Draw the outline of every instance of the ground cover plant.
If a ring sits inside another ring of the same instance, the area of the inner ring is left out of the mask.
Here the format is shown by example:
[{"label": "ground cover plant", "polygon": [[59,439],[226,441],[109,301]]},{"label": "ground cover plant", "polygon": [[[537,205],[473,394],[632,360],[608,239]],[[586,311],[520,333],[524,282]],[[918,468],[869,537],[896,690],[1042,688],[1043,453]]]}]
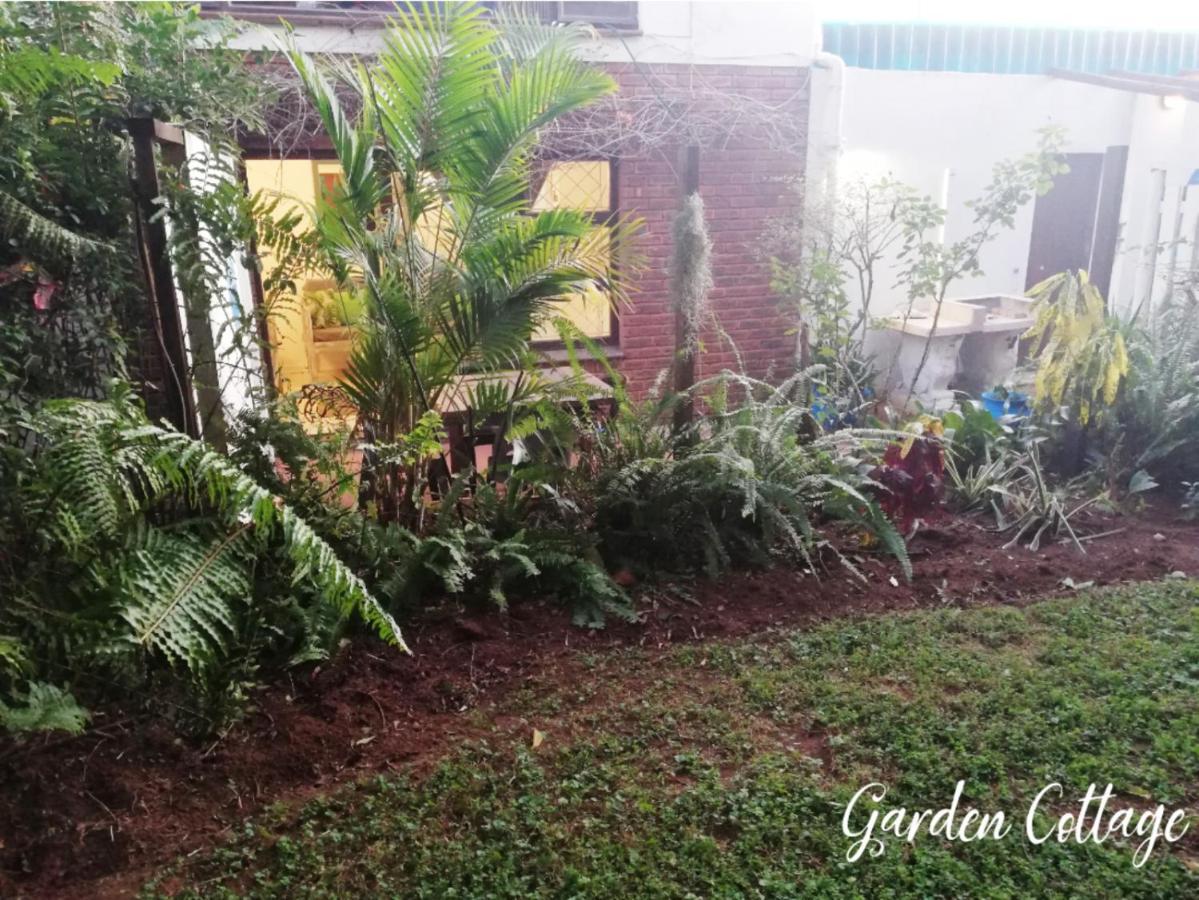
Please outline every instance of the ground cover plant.
[{"label": "ground cover plant", "polygon": [[580,660],[582,679],[513,697],[511,727],[454,752],[427,777],[387,775],[358,788],[250,822],[229,845],[162,878],[186,896],[583,896],[872,897],[939,896],[1065,896],[1188,897],[1196,892],[1196,843],[1189,837],[1136,870],[1131,861],[1135,842],[1029,845],[1016,833],[1001,841],[950,844],[925,836],[911,846],[889,840],[884,856],[848,863],[840,822],[845,802],[871,780],[889,785],[888,803],[919,809],[945,806],[960,778],[971,806],[1022,813],[1043,784],[1059,780],[1073,797],[1093,782],[1117,784],[1121,802],[1192,805],[1199,787],[1199,707],[1194,692],[1199,600],[1194,583],[1168,582],[1086,593],[1030,606],[924,612],[839,622],[803,631],[778,630],[756,640],[683,646],[652,655],[633,648]]}]

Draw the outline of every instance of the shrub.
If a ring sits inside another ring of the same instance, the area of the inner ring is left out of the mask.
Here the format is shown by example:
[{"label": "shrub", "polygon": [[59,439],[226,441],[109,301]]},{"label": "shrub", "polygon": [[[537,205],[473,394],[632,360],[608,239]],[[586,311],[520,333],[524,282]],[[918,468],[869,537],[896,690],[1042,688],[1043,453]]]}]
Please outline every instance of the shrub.
[{"label": "shrub", "polygon": [[1024,337],[1031,342],[1030,359],[1036,364],[1035,405],[1043,413],[1064,407],[1068,415],[1083,428],[1114,405],[1123,380],[1131,368],[1123,325],[1117,317],[1107,314],[1106,302],[1085,271],[1053,275],[1030,289],[1029,295],[1034,301],[1035,325]]},{"label": "shrub", "polygon": [[[310,659],[327,651],[345,618],[357,611],[381,637],[404,646],[394,620],[303,518],[221,455],[183,435],[149,423],[125,386],[116,386],[109,402],[54,400],[29,424],[28,441],[38,449],[26,457],[9,457],[4,468],[6,549],[0,570],[6,602],[0,613],[0,631],[9,636],[7,693],[40,702],[53,695],[40,681],[74,681],[77,677],[134,683],[164,672],[202,702],[201,718],[219,709],[239,683],[227,666],[239,660],[250,673],[261,661]],[[5,720],[19,723],[8,706]]]},{"label": "shrub", "polygon": [[466,497],[471,475],[458,477],[425,528],[420,533],[393,523],[368,523],[357,548],[377,592],[397,613],[411,611],[430,600],[446,597],[472,605],[487,604],[506,613],[511,597],[555,597],[570,610],[574,624],[600,628],[609,615],[629,621],[636,617],[629,599],[607,574],[586,529],[570,528],[566,520],[574,511],[561,509],[564,502],[552,487],[522,472],[498,486],[478,482]]},{"label": "shrub", "polygon": [[879,506],[905,534],[915,527],[918,520],[928,519],[940,509],[945,494],[945,473],[944,448],[937,436],[913,436],[900,443],[894,443],[886,448],[881,463],[871,471],[871,478],[884,489],[879,494]]},{"label": "shrub", "polygon": [[779,552],[814,565],[813,551],[826,544],[818,535],[815,523],[838,519],[875,534],[908,570],[902,541],[870,495],[856,455],[870,435],[845,431],[830,436],[808,437],[813,431],[810,413],[798,398],[809,372],[801,373],[777,386],[727,371],[697,384],[695,390],[709,411],[688,434],[676,436],[662,455],[645,455],[595,473],[593,492],[601,551],[610,565],[645,570],[703,571],[712,576],[733,564],[762,564]]}]

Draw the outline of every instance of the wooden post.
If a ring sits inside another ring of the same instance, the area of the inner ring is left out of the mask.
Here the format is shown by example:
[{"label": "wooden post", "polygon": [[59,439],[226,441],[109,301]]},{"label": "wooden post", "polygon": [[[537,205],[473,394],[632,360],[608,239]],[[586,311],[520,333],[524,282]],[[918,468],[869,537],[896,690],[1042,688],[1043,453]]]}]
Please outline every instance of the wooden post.
[{"label": "wooden post", "polygon": [[[276,384],[268,320],[269,311],[266,305],[261,272],[257,266],[249,272],[249,279],[260,348],[265,397],[272,400],[276,398],[278,393]],[[251,195],[244,156],[239,155],[237,162],[238,176],[241,184],[247,196]],[[247,249],[252,258],[259,260],[256,235],[251,234]]]},{"label": "wooden post", "polygon": [[[687,393],[696,382],[696,355],[689,339],[687,318],[676,299],[675,327],[674,389],[679,398],[674,415],[674,429],[676,434],[691,425],[694,418],[694,399]],[[689,145],[684,148],[681,172],[681,200],[699,192],[699,146]]]},{"label": "wooden post", "polygon": [[155,121],[149,118],[131,118],[127,123],[134,153],[133,191],[136,203],[136,219],[139,256],[146,282],[155,332],[162,352],[165,371],[163,388],[167,409],[167,418],[177,429],[193,437],[200,437],[191,383],[185,339],[168,255],[165,225],[161,219],[154,220],[156,209],[154,201],[160,194],[155,154]]}]

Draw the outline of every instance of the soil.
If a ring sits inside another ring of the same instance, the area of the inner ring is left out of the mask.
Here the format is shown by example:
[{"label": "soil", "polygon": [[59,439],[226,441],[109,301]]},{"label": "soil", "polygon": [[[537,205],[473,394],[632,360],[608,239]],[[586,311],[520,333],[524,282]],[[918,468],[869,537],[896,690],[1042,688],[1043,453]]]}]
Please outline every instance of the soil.
[{"label": "soil", "polygon": [[414,654],[406,657],[370,639],[354,640],[334,661],[289,675],[255,694],[248,714],[220,739],[197,742],[178,737],[165,723],[130,719],[119,707],[98,711],[87,734],[72,738],[50,735],[22,743],[0,743],[0,783],[6,801],[0,811],[0,895],[38,897],[114,897],[135,895],[141,884],[172,859],[218,844],[247,817],[274,803],[294,804],[342,783],[385,771],[422,771],[463,741],[495,732],[503,723],[478,712],[511,690],[534,682],[553,686],[579,664],[579,654],[632,643],[652,650],[680,642],[751,635],[776,625],[797,626],[838,617],[926,607],[1025,603],[1086,585],[1155,580],[1176,572],[1199,577],[1199,523],[1180,522],[1172,511],[1150,509],[1133,518],[1094,513],[1079,533],[1099,536],[1085,543],[1085,556],[1069,543],[1005,549],[1006,536],[995,535],[981,520],[949,517],[922,528],[909,544],[915,576],[906,583],[893,559],[844,549],[866,582],[848,576],[831,555],[820,578],[785,567],[731,574],[719,581],[633,587],[644,613],[641,624],[614,623],[600,632],[573,628],[560,608],[542,600],[517,604],[507,616],[438,609],[404,631]]}]

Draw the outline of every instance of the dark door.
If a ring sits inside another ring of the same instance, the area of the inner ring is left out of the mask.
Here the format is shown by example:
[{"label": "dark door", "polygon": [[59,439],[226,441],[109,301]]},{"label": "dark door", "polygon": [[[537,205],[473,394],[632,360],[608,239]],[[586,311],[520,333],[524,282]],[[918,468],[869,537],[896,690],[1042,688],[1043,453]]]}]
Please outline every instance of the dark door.
[{"label": "dark door", "polygon": [[1026,289],[1050,276],[1066,270],[1089,268],[1104,157],[1103,153],[1065,153],[1069,171],[1056,177],[1052,190],[1036,199],[1026,279]]},{"label": "dark door", "polygon": [[1127,146],[1111,146],[1103,153],[1074,153],[1065,155],[1070,171],[1056,178],[1051,192],[1036,199],[1026,279],[1026,289],[1047,277],[1068,270],[1085,269],[1103,294],[1107,295],[1119,233],[1119,218],[1128,151]]}]

